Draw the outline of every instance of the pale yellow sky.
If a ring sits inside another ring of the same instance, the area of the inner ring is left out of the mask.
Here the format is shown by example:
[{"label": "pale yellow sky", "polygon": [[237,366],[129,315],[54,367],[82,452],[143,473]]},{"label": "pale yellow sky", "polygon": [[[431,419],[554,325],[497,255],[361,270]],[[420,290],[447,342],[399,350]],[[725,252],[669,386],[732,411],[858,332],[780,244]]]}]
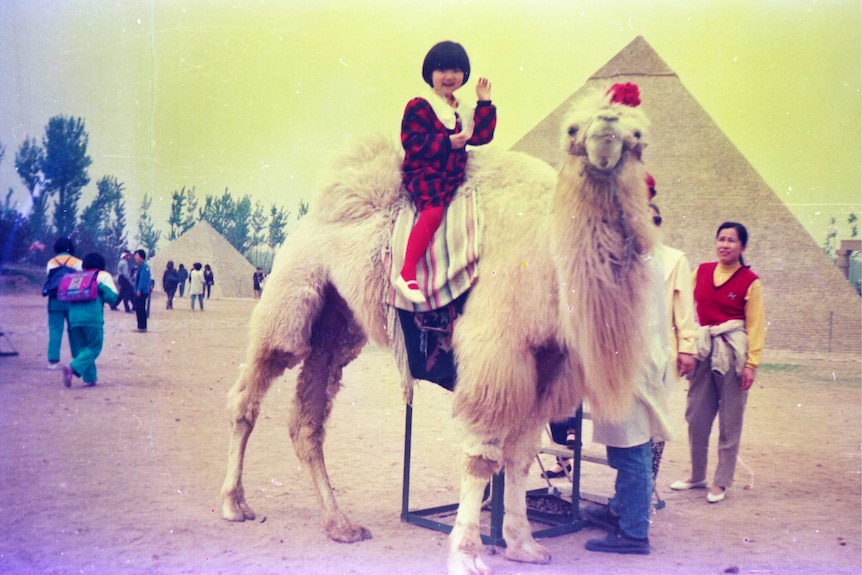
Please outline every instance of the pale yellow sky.
[{"label": "pale yellow sky", "polygon": [[[87,204],[100,177],[111,174],[126,185],[133,238],[142,193],[153,192],[155,224],[165,230],[171,192],[194,185],[200,197],[229,190],[236,198],[246,194],[267,204],[275,201],[295,211],[300,199],[310,200],[330,157],[354,138],[381,131],[396,138],[404,103],[422,90],[421,61],[429,47],[443,38],[459,41],[469,50],[474,77],[489,76],[500,118],[494,146],[506,149],[582,85],[586,79],[637,36],[642,34],[820,244],[831,217],[859,213],[862,190],[862,27],[860,1],[687,1],[439,0],[431,4],[404,0],[307,0],[288,2],[156,1],[123,3],[105,0],[0,0],[0,142],[7,150],[0,167],[0,185],[23,201],[27,196],[14,170],[14,153],[26,136],[41,137],[49,117],[59,114],[83,117],[90,135],[91,180],[81,204]],[[472,98],[472,80],[459,94]]]}]

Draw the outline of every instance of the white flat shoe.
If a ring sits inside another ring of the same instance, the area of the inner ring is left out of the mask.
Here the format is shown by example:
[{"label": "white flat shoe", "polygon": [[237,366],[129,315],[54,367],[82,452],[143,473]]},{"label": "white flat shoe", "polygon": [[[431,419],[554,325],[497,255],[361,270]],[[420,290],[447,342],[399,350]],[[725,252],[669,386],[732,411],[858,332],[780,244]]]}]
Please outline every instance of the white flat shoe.
[{"label": "white flat shoe", "polygon": [[689,482],[685,480],[678,480],[671,484],[671,489],[676,490],[687,490],[699,488],[705,488],[707,484],[706,480],[704,480],[693,482]]},{"label": "white flat shoe", "polygon": [[712,492],[708,492],[706,498],[709,503],[716,503],[720,502],[724,500],[726,495],[726,490],[725,490],[718,494],[713,494]]},{"label": "white flat shoe", "polygon": [[394,282],[394,286],[400,295],[412,303],[417,304],[422,304],[426,303],[426,299],[419,288],[418,283],[414,280],[407,282],[399,275]]}]

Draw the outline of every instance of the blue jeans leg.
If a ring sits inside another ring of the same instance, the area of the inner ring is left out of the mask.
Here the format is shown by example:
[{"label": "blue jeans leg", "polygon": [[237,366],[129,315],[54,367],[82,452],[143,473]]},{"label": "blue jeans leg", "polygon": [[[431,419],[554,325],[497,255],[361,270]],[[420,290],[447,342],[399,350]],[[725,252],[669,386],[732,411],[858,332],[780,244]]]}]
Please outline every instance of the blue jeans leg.
[{"label": "blue jeans leg", "polygon": [[651,513],[652,479],[652,453],[651,442],[634,447],[622,448],[607,446],[608,465],[617,471],[615,486],[615,493],[609,504],[612,511],[620,516],[620,530],[628,537],[641,539],[648,537]]}]

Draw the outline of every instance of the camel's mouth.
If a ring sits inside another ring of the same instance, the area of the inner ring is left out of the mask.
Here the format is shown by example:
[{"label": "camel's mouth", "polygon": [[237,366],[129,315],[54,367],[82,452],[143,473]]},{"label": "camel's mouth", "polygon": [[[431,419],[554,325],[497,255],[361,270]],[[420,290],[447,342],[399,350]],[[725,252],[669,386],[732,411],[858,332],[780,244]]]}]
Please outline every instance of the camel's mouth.
[{"label": "camel's mouth", "polygon": [[599,121],[594,123],[587,131],[585,145],[588,159],[591,165],[596,169],[603,172],[608,172],[613,170],[621,160],[624,149],[624,139],[620,131],[620,127],[616,118],[603,118]]}]

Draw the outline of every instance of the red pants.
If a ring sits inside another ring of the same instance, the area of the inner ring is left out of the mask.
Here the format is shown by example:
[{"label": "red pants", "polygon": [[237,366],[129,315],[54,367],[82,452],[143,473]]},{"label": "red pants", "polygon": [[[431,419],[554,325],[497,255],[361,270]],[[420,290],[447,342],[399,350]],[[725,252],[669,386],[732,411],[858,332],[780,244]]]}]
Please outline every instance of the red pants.
[{"label": "red pants", "polygon": [[445,210],[445,206],[427,208],[420,212],[419,218],[410,233],[406,250],[404,264],[400,273],[401,277],[407,282],[416,280],[416,267],[420,258],[424,256],[434,234],[439,227]]}]

